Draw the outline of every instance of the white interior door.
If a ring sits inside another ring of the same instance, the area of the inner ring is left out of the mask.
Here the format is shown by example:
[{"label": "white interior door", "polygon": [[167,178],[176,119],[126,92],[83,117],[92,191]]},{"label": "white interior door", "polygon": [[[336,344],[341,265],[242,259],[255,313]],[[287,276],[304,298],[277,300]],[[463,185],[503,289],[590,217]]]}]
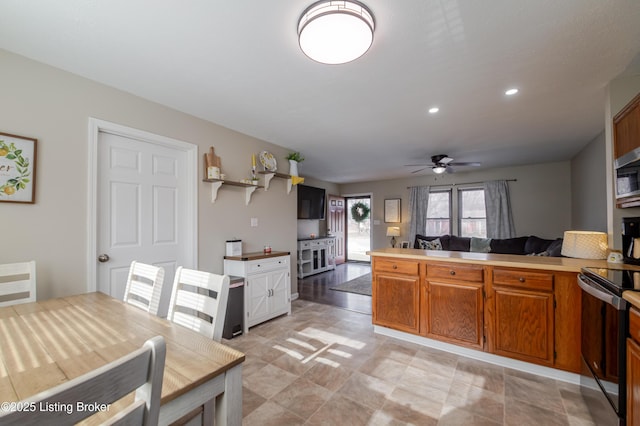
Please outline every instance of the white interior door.
[{"label": "white interior door", "polygon": [[189,257],[189,213],[188,186],[189,182],[187,170],[188,154],[183,150],[117,134],[99,131],[97,145],[96,249],[98,254],[97,272],[97,290],[122,300],[124,293],[129,265],[134,260],[164,267],[165,275],[159,315],[166,316],[174,274],[178,265],[193,267],[193,259]]}]

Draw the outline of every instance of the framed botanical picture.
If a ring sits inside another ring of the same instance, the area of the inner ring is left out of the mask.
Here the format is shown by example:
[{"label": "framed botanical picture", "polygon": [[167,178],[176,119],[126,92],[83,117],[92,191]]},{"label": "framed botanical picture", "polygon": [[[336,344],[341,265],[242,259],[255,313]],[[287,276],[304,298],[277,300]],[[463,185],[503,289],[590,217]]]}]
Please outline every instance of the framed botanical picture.
[{"label": "framed botanical picture", "polygon": [[401,201],[398,197],[398,199],[384,199],[384,221],[387,223],[397,223],[401,222]]},{"label": "framed botanical picture", "polygon": [[0,132],[0,202],[35,203],[36,167],[36,155],[37,139],[29,138]]}]

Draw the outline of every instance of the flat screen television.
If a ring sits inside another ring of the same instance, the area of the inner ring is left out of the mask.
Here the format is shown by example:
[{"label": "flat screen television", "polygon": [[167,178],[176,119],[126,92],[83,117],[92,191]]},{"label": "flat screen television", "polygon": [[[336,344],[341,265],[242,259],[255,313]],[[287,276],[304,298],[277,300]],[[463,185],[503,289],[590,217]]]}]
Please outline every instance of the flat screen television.
[{"label": "flat screen television", "polygon": [[297,216],[298,219],[325,219],[325,190],[326,189],[303,185],[298,185],[297,194],[297,207],[298,205]]}]

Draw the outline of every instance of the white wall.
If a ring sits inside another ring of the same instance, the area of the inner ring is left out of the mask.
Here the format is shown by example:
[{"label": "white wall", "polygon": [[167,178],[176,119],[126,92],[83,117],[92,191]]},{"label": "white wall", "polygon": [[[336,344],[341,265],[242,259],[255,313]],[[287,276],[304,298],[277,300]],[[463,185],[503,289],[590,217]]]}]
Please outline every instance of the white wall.
[{"label": "white wall", "polygon": [[[404,179],[346,184],[340,187],[342,193],[372,193],[372,249],[385,247],[389,245],[384,218],[384,199],[401,198],[401,235],[397,241],[407,240],[408,235],[408,187],[426,185],[450,185],[501,179],[518,179],[514,182],[508,182],[516,231],[517,235],[536,235],[542,238],[557,238],[563,236],[564,231],[571,228],[571,169],[569,161],[494,169],[474,172],[449,174],[436,176],[427,172],[425,175]],[[373,224],[376,220],[380,221],[378,225]]]},{"label": "white wall", "polygon": [[[37,260],[38,300],[85,292],[87,288],[86,271],[87,232],[88,118],[93,117],[195,144],[199,147],[199,159],[212,145],[222,160],[222,170],[231,181],[248,177],[252,155],[266,149],[272,152],[285,172],[289,170],[284,159],[288,150],[230,130],[217,125],[5,51],[0,50],[0,91],[2,98],[0,105],[0,131],[38,139],[36,205],[0,203],[0,240],[0,263]],[[296,227],[296,193],[286,194],[286,181],[275,178],[268,191],[256,191],[249,206],[245,206],[243,190],[236,188],[221,188],[216,202],[212,205],[210,184],[200,181],[198,187],[198,268],[221,274],[226,239],[242,238],[245,252],[260,251],[266,243],[274,249],[292,252],[292,292],[298,291],[295,276]],[[251,217],[258,218],[259,227],[250,227]],[[202,163],[200,159],[198,176],[202,176]]]}]

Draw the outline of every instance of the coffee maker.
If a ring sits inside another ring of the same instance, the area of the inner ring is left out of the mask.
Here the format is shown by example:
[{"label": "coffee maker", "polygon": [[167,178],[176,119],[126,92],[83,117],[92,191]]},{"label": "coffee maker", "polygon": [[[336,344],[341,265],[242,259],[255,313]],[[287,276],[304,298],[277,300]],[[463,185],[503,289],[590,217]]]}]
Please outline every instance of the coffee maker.
[{"label": "coffee maker", "polygon": [[622,229],[623,260],[626,263],[640,265],[640,217],[629,217],[623,218]]}]

